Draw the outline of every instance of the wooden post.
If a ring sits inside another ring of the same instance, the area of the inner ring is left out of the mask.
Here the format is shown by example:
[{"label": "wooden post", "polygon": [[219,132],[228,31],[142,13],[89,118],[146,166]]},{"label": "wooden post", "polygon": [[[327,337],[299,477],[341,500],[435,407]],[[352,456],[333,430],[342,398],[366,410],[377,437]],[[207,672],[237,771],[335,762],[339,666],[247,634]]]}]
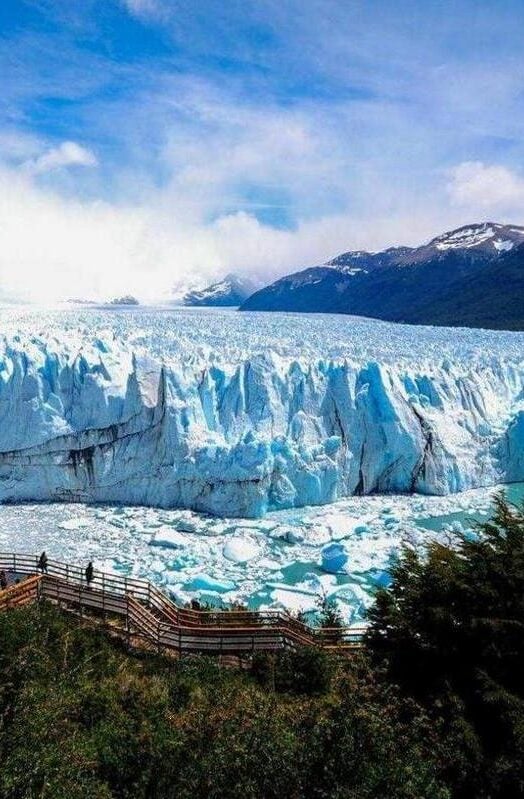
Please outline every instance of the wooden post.
[{"label": "wooden post", "polygon": [[128,648],[130,648],[130,633],[129,612],[129,598],[126,594],[126,617],[125,622],[126,626],[127,644]]}]

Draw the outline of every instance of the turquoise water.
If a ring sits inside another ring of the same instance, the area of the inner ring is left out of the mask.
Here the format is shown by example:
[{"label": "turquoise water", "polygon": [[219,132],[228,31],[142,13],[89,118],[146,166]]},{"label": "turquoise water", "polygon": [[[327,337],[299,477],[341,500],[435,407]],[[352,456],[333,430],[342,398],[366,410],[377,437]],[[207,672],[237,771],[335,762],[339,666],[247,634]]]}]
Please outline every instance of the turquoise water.
[{"label": "turquoise water", "polygon": [[[430,540],[448,541],[452,529],[469,530],[473,523],[489,518],[493,489],[481,489],[445,497],[399,496],[352,497],[333,504],[272,513],[265,520],[219,519],[189,512],[136,507],[41,504],[0,506],[0,550],[36,553],[46,550],[50,558],[81,564],[93,560],[97,569],[148,579],[183,603],[195,598],[207,603],[221,605],[240,603],[252,608],[279,607],[313,613],[323,595],[336,601],[346,621],[358,623],[364,618],[377,586],[387,582],[389,567],[403,544],[407,544],[421,551]],[[320,566],[322,547],[334,541],[342,542],[348,554],[347,568],[335,575],[325,573]],[[233,538],[251,542],[258,554],[247,562],[233,562],[225,555],[225,544]],[[204,576],[234,587],[217,593],[212,590],[192,590],[191,584]],[[510,502],[524,501],[524,482],[507,486],[506,492]]]},{"label": "turquoise water", "polygon": [[[489,509],[483,508],[477,509],[473,508],[466,511],[463,510],[443,515],[426,518],[415,518],[414,523],[421,528],[436,532],[441,532],[450,527],[459,525],[466,530],[473,528],[475,524],[486,520],[490,516]],[[515,504],[521,504],[524,500],[524,483],[515,483],[504,486],[504,491],[509,501]]]}]

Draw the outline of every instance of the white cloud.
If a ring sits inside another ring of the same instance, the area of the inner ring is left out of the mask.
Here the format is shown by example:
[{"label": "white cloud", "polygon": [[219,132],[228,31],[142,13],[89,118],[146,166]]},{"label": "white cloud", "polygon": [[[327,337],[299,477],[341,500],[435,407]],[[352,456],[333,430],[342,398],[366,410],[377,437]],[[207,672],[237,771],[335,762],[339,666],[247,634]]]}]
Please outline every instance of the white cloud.
[{"label": "white cloud", "polygon": [[159,10],[159,5],[157,0],[122,0],[123,4],[131,14],[138,16],[146,16],[152,14],[156,14]]},{"label": "white cloud", "polygon": [[1,298],[12,298],[47,303],[72,297],[103,300],[128,292],[149,303],[169,298],[173,286],[196,282],[205,283],[230,271],[250,274],[268,283],[282,274],[322,262],[349,248],[379,248],[395,243],[417,243],[440,231],[467,220],[422,209],[375,214],[371,225],[367,216],[345,213],[304,220],[293,230],[281,230],[262,223],[251,214],[244,211],[222,215],[213,221],[205,221],[206,206],[188,211],[183,197],[178,201],[172,193],[155,195],[140,203],[128,204],[111,202],[74,200],[38,186],[31,175],[12,168],[0,167],[0,274]]},{"label": "white cloud", "polygon": [[524,209],[524,179],[504,166],[498,165],[487,165],[480,161],[468,161],[457,165],[451,172],[451,179],[447,187],[451,202],[458,206],[468,206],[480,209],[489,209],[494,211],[502,209],[510,211],[520,209],[520,214]]},{"label": "white cloud", "polygon": [[[283,274],[323,262],[346,249],[376,249],[395,244],[417,244],[443,231],[485,217],[492,206],[505,216],[520,203],[521,212],[511,220],[519,222],[524,212],[521,180],[507,169],[476,162],[461,163],[449,174],[448,194],[440,170],[431,159],[432,142],[416,120],[408,126],[403,115],[389,103],[302,102],[288,106],[266,99],[261,105],[235,93],[234,87],[218,88],[206,80],[168,75],[127,106],[97,108],[92,118],[104,125],[92,135],[102,141],[109,131],[119,131],[119,147],[104,153],[103,170],[77,172],[70,179],[62,172],[69,166],[96,166],[95,154],[73,141],[45,151],[39,139],[21,140],[10,132],[3,167],[0,160],[0,294],[45,302],[76,296],[101,300],[129,292],[148,302],[169,297],[173,286],[194,282],[203,284],[232,270],[269,282]],[[407,152],[417,154],[418,170],[399,175],[397,160]],[[278,218],[278,205],[293,229],[280,229],[260,220]],[[114,151],[123,159],[108,165]],[[112,199],[90,201],[85,195]]]},{"label": "white cloud", "polygon": [[32,174],[41,174],[59,169],[75,166],[92,167],[98,164],[97,158],[92,151],[72,141],[65,141],[56,147],[49,149],[38,156],[24,162],[22,166],[24,170]]}]

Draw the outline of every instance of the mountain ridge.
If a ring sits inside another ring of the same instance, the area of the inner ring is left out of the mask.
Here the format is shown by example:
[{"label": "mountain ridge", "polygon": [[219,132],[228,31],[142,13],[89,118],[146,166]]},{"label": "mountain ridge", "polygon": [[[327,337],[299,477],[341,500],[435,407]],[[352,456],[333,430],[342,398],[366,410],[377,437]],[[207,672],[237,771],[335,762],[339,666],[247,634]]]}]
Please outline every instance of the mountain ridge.
[{"label": "mountain ridge", "polygon": [[[485,222],[466,225],[439,235],[419,247],[391,247],[374,253],[361,250],[344,252],[322,265],[308,268],[284,277],[254,294],[241,306],[240,310],[259,310],[337,313],[376,317],[389,321],[422,324],[464,324],[472,327],[485,326],[497,328],[524,329],[524,290],[521,286],[517,264],[521,264],[524,275],[524,226]],[[467,293],[475,295],[474,311],[466,313]],[[482,280],[482,295],[475,291],[475,277]],[[498,275],[497,279],[490,279],[491,272]],[[512,280],[518,290],[512,291]]]},{"label": "mountain ridge", "polygon": [[233,273],[228,273],[225,277],[208,285],[203,289],[198,290],[194,289],[186,292],[182,299],[182,305],[192,307],[230,307],[239,306],[252,295],[256,288],[254,283]]}]

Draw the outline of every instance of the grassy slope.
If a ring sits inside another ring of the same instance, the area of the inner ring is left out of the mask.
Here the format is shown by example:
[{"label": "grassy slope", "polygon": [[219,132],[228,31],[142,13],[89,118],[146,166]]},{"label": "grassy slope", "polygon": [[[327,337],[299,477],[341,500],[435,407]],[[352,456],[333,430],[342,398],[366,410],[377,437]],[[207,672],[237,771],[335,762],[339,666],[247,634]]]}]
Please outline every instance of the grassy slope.
[{"label": "grassy slope", "polygon": [[0,615],[0,796],[4,799],[73,799],[144,798],[191,797],[293,798],[338,797],[447,797],[436,778],[434,730],[416,708],[401,703],[389,687],[380,684],[364,664],[338,663],[311,649],[276,660],[263,656],[256,660],[251,674],[218,668],[212,660],[198,659],[177,662],[152,655],[134,656],[96,630],[84,627],[50,607],[32,607]]}]

